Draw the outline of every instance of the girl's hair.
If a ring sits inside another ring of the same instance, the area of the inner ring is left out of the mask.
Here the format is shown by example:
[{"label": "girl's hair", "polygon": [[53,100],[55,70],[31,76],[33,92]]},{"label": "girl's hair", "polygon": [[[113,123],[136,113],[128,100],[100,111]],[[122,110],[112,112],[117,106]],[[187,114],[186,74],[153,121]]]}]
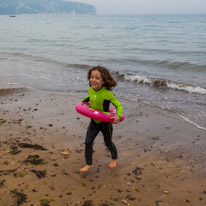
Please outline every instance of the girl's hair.
[{"label": "girl's hair", "polygon": [[89,81],[92,73],[92,71],[98,70],[96,71],[99,71],[101,74],[102,78],[104,82],[104,87],[109,90],[111,91],[117,84],[116,80],[112,77],[109,71],[106,67],[100,66],[95,66],[91,68],[88,73],[88,76],[87,77]]}]

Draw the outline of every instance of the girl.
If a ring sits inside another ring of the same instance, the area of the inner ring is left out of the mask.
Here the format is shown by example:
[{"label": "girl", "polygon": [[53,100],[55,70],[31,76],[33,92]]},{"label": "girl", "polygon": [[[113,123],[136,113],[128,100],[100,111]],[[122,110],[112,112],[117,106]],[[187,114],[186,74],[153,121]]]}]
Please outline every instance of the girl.
[{"label": "girl", "polygon": [[[89,95],[82,100],[82,102],[90,102],[91,108],[102,111],[106,112],[110,111],[109,110],[110,101],[115,107],[117,112],[115,117],[112,117],[114,125],[115,124],[119,123],[122,113],[122,106],[110,90],[116,86],[117,84],[115,80],[111,75],[108,69],[102,66],[95,66],[89,70],[87,78],[88,78],[90,87],[88,91]],[[85,143],[85,153],[86,165],[80,169],[81,172],[85,172],[92,168],[93,143],[100,130],[103,134],[105,144],[110,151],[112,160],[108,166],[110,168],[115,168],[117,164],[117,150],[112,140],[112,132],[113,130],[112,123],[104,122],[93,119],[92,118],[87,131]]]}]

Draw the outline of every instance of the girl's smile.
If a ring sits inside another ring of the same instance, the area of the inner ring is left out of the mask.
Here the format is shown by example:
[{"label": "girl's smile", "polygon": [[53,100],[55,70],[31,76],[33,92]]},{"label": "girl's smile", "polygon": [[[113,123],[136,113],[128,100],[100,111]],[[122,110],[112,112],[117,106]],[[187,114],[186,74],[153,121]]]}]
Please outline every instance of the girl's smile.
[{"label": "girl's smile", "polygon": [[90,80],[90,84],[91,86],[94,90],[98,90],[101,89],[101,88],[104,83],[101,73],[97,70],[93,70],[95,71],[92,71],[91,76],[89,82]]}]

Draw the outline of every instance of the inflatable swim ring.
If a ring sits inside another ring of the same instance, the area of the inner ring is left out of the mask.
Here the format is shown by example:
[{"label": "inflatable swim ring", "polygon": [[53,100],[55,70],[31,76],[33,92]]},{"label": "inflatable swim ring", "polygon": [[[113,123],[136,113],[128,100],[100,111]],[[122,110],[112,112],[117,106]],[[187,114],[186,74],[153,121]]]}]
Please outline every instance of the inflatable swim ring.
[{"label": "inflatable swim ring", "polygon": [[[116,109],[112,107],[109,108],[109,112],[104,112],[90,108],[90,103],[86,102],[81,102],[77,104],[75,108],[76,110],[76,111],[85,116],[93,119],[102,121],[107,122],[111,122],[112,124],[113,120],[114,119],[110,119],[110,118],[115,116],[116,114]],[[120,121],[123,121],[124,119],[124,115],[123,113],[120,119]]]}]

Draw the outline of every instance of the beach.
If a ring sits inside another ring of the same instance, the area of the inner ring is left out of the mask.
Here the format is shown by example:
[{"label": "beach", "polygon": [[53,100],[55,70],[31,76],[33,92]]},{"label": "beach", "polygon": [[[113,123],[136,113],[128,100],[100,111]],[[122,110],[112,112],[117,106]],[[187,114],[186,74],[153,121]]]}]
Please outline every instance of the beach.
[{"label": "beach", "polygon": [[125,117],[124,121],[114,126],[113,140],[118,150],[118,157],[117,168],[109,169],[110,155],[103,142],[103,138],[100,133],[95,140],[93,157],[94,161],[92,169],[84,173],[80,173],[79,169],[85,165],[84,152],[84,141],[89,119],[75,112],[75,105],[86,96],[87,92],[65,92],[43,91],[32,89],[11,89],[0,89],[0,202],[0,206],[17,205],[54,205],[61,206],[70,205],[99,206],[113,205],[150,206],[179,206],[183,205],[200,206],[206,205],[206,131],[186,122],[183,118],[172,112],[144,103],[121,98],[118,99],[122,104]]}]

